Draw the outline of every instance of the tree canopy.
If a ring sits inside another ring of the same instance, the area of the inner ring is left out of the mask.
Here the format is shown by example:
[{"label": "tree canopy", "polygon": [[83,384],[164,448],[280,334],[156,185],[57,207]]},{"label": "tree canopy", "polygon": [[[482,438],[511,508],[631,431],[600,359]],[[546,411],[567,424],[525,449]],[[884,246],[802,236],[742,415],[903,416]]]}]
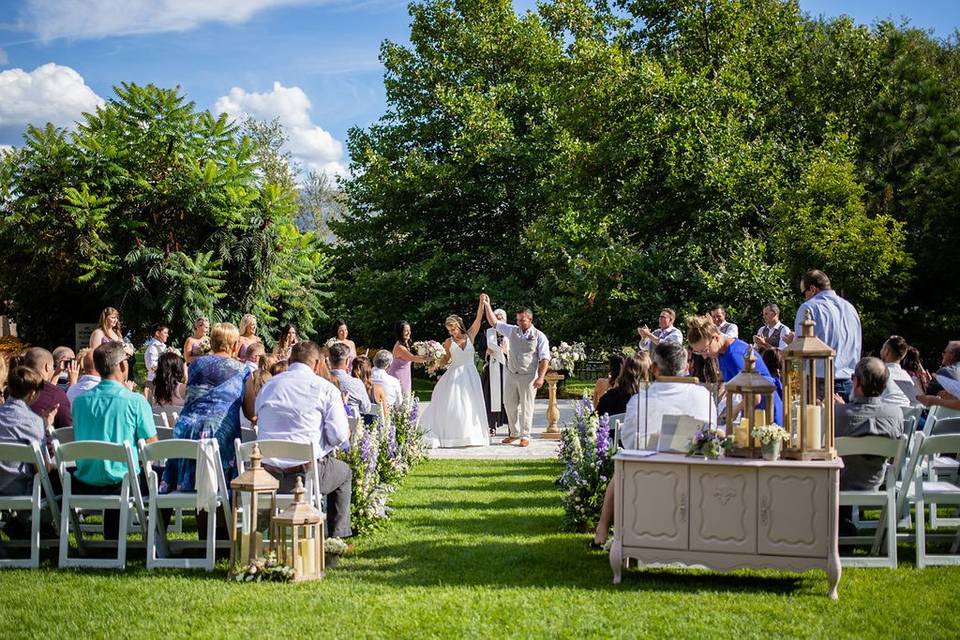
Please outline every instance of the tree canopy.
[{"label": "tree canopy", "polygon": [[639,322],[652,323],[663,305],[687,314],[723,302],[734,320],[755,327],[763,304],[777,301],[789,317],[799,304],[798,276],[809,268],[822,268],[863,316],[868,348],[895,330],[932,349],[957,324],[959,287],[944,259],[960,228],[955,216],[960,118],[956,47],[906,25],[857,26],[848,18],[812,19],[791,0],[624,0],[617,1],[555,0],[518,16],[509,0],[427,0],[411,5],[410,45],[382,44],[388,109],[378,123],[350,131],[351,177],[343,184],[348,210],[331,225],[339,241],[335,255],[338,302],[360,331],[384,340],[392,320],[408,319],[429,335],[441,331],[444,313],[471,312],[481,289],[506,305],[531,304],[541,324],[557,337],[585,339],[598,346],[626,343]]}]

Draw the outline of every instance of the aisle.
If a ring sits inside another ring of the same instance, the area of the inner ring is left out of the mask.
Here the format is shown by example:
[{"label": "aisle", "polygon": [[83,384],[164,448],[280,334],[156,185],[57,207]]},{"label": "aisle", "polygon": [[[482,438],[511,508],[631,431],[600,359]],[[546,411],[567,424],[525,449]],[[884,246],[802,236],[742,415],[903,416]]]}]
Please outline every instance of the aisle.
[{"label": "aisle", "polygon": [[[535,413],[530,446],[523,448],[516,444],[506,445],[499,444],[509,434],[506,426],[501,427],[496,437],[492,438],[489,446],[431,450],[428,455],[434,459],[484,459],[501,460],[552,459],[556,458],[559,441],[544,439],[543,434],[547,426],[546,412],[548,401],[538,399],[535,404]],[[558,408],[560,412],[559,426],[571,421],[576,400],[558,400]],[[420,407],[425,408],[430,402],[423,402]]]}]

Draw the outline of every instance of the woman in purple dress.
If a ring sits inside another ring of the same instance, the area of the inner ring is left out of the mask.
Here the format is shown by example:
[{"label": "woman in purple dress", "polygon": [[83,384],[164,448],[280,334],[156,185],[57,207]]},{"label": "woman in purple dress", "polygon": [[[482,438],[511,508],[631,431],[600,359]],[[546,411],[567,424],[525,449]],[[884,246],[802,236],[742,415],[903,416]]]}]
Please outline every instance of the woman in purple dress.
[{"label": "woman in purple dress", "polygon": [[394,360],[386,372],[400,381],[404,396],[410,396],[412,392],[411,369],[412,363],[426,363],[426,358],[418,356],[413,352],[413,342],[411,336],[411,325],[405,321],[400,321],[396,326],[396,341],[392,351]]}]

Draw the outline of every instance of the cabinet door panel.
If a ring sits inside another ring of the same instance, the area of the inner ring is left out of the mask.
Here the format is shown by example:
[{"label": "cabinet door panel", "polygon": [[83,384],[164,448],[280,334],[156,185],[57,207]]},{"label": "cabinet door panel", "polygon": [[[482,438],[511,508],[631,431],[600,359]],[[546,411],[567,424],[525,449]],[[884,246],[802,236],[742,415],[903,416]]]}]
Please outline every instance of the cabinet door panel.
[{"label": "cabinet door panel", "polygon": [[825,469],[767,468],[759,469],[758,482],[758,553],[763,554],[792,556],[827,557],[830,517],[828,512],[830,507],[828,473]]},{"label": "cabinet door panel", "polygon": [[757,472],[754,468],[693,466],[690,473],[690,550],[756,554]]},{"label": "cabinet door panel", "polygon": [[684,465],[644,464],[626,464],[623,503],[623,545],[667,549],[687,549],[688,540],[689,486],[688,468]]}]

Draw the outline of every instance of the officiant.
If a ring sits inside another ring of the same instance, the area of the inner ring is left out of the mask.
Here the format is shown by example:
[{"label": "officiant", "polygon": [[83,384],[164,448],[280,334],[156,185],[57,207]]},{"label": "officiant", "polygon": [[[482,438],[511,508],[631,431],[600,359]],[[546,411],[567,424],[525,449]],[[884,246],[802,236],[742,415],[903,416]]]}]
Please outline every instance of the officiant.
[{"label": "officiant", "polygon": [[[489,432],[491,436],[495,436],[500,426],[507,422],[507,416],[503,401],[503,392],[504,372],[509,350],[509,342],[491,326],[485,333],[486,346],[485,359],[485,365],[483,373],[483,384],[484,398],[487,412]],[[495,309],[494,314],[498,322],[506,322],[506,312],[502,309]]]}]

